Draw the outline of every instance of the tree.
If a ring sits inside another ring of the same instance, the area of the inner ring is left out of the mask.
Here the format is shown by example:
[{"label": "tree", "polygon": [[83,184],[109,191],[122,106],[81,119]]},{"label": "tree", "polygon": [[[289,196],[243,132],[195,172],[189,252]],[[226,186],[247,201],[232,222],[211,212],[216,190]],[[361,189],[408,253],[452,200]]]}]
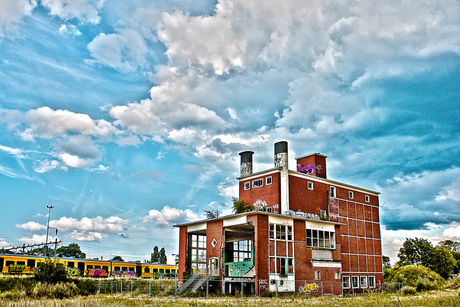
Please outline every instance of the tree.
[{"label": "tree", "polygon": [[37,268],[34,273],[34,279],[39,282],[50,284],[54,284],[60,282],[67,282],[67,270],[62,263],[59,263],[50,259],[46,259],[46,260],[42,262],[38,262]]},{"label": "tree", "polygon": [[59,247],[56,251],[56,254],[60,257],[64,257],[77,258],[84,259],[86,258],[86,254],[82,252],[80,247],[77,243],[72,243],[67,246],[63,246]]},{"label": "tree", "polygon": [[457,261],[449,251],[449,250],[443,247],[437,247],[432,250],[432,259],[431,261],[432,265],[431,269],[436,272],[443,277],[447,279],[452,272],[453,272],[455,267],[456,267]]},{"label": "tree", "polygon": [[151,256],[151,263],[157,263],[159,260],[159,250],[158,246],[155,246],[153,250],[153,252]]},{"label": "tree", "polygon": [[113,257],[112,260],[124,261],[124,260],[121,256],[117,255]]},{"label": "tree", "polygon": [[165,248],[164,247],[162,248],[161,249],[159,253],[159,261],[157,261],[161,264],[166,264],[167,262],[167,257],[165,252]]},{"label": "tree", "polygon": [[432,266],[432,262],[431,256],[433,248],[432,244],[428,240],[424,239],[415,238],[415,239],[406,238],[406,240],[403,244],[399,251],[398,256],[399,260],[398,264],[401,266],[414,264],[415,265],[422,265],[431,268]]},{"label": "tree", "polygon": [[206,218],[207,219],[209,219],[218,218],[221,212],[217,209],[215,211],[211,210],[204,210]]},{"label": "tree", "polygon": [[382,260],[383,268],[386,269],[391,269],[391,266],[390,257],[382,255]]},{"label": "tree", "polygon": [[253,211],[255,207],[251,204],[246,204],[243,199],[239,199],[235,197],[232,198],[233,204],[233,211],[235,214]]}]

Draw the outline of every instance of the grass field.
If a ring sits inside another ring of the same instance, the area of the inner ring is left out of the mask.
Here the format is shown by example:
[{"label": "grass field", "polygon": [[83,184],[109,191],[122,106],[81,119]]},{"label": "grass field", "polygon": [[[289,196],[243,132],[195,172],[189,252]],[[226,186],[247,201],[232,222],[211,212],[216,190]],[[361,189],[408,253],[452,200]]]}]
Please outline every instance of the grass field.
[{"label": "grass field", "polygon": [[229,297],[223,298],[181,298],[175,299],[171,297],[151,298],[144,298],[140,297],[132,298],[128,296],[109,296],[101,295],[60,300],[30,300],[24,299],[17,301],[0,300],[0,306],[13,306],[17,307],[28,306],[64,306],[68,307],[113,306],[136,306],[195,307],[201,306],[218,307],[245,307],[268,306],[272,307],[293,306],[348,306],[352,307],[363,306],[455,306],[460,306],[460,297],[458,291],[430,291],[422,294],[411,296],[405,296],[394,294],[369,294],[364,296],[346,297],[317,297],[267,298],[233,298]]}]

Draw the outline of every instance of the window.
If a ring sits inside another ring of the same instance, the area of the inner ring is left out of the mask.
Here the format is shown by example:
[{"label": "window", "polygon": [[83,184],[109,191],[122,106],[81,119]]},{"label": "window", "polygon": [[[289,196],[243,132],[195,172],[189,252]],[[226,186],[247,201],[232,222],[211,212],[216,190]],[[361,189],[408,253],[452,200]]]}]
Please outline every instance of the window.
[{"label": "window", "polygon": [[157,268],[153,268],[152,271],[154,273],[158,273],[158,269]]},{"label": "window", "polygon": [[375,288],[375,276],[369,276],[368,279],[368,287],[371,288]]},{"label": "window", "polygon": [[321,273],[319,270],[314,272],[315,274],[315,280],[321,280]]},{"label": "window", "polygon": [[87,269],[93,269],[93,265],[87,265]]},{"label": "window", "polygon": [[97,265],[93,268],[97,269],[101,269],[101,266],[99,265]]},{"label": "window", "polygon": [[358,276],[352,276],[351,279],[352,284],[352,288],[359,288],[358,280]]},{"label": "window", "polygon": [[115,266],[114,269],[114,271],[120,271],[120,267],[119,266]]},{"label": "window", "polygon": [[107,273],[108,271],[108,266],[102,266],[102,269],[106,271]]},{"label": "window", "polygon": [[286,238],[286,229],[285,225],[276,225],[276,239],[279,240],[285,240]]},{"label": "window", "polygon": [[326,231],[313,229],[306,229],[306,241],[307,247],[312,247],[323,248],[334,249],[335,247],[335,232]]},{"label": "window", "polygon": [[17,265],[25,265],[26,264],[25,261],[17,261]]},{"label": "window", "polygon": [[350,277],[348,276],[343,276],[342,279],[343,286],[341,286],[345,289],[349,289],[350,287]]},{"label": "window", "polygon": [[331,186],[330,189],[330,197],[331,197],[335,198],[336,196],[336,187]]},{"label": "window", "polygon": [[369,202],[368,203],[370,202],[370,198],[369,195],[365,195],[365,202]]},{"label": "window", "polygon": [[170,272],[171,274],[170,269],[166,269],[165,273],[166,271],[166,274],[170,274]]},{"label": "window", "polygon": [[265,208],[266,212],[271,213],[272,213],[272,207],[267,207]]},{"label": "window", "polygon": [[196,234],[192,235],[191,234],[192,240],[191,255],[192,269],[199,270],[203,271],[206,270],[206,236],[204,235],[194,235]]},{"label": "window", "polygon": [[127,267],[122,267],[121,270],[123,271],[127,271]]},{"label": "window", "polygon": [[293,241],[292,226],[290,225],[274,224],[270,224],[270,239],[282,240],[286,240]]},{"label": "window", "polygon": [[272,183],[272,177],[270,176],[271,177],[266,177],[266,185],[271,185]]},{"label": "window", "polygon": [[150,268],[149,267],[145,267],[144,269],[144,273],[150,273]]},{"label": "window", "polygon": [[335,279],[340,279],[340,271],[335,271]]},{"label": "window", "polygon": [[314,189],[313,182],[309,182],[311,181],[307,182],[307,189],[309,190],[313,190]]},{"label": "window", "polygon": [[67,267],[73,267],[71,268],[75,267],[75,266],[74,262],[70,262],[70,260],[67,264]]},{"label": "window", "polygon": [[270,224],[270,234],[269,238],[271,239],[275,239],[275,232],[274,228],[275,230],[275,226],[274,224]]},{"label": "window", "polygon": [[348,197],[351,199],[355,198],[354,197],[354,193],[351,191],[348,192]]},{"label": "window", "polygon": [[260,179],[252,181],[252,186],[253,188],[262,187],[263,185],[263,179]]},{"label": "window", "polygon": [[164,269],[159,269],[159,273],[163,274],[164,273]]},{"label": "window", "polygon": [[367,288],[367,276],[360,276],[360,287],[363,288]]},{"label": "window", "polygon": [[249,181],[248,182],[244,182],[244,190],[250,190],[251,185]]},{"label": "window", "polygon": [[251,259],[251,255],[252,241],[250,240],[244,240],[240,241],[237,241],[233,242],[233,262],[237,262],[250,261]]}]

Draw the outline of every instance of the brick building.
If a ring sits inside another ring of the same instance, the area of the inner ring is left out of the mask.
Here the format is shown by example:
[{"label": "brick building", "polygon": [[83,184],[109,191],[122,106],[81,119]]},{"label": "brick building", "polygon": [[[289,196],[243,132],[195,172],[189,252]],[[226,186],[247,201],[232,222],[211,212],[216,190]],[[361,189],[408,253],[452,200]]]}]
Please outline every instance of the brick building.
[{"label": "brick building", "polygon": [[335,295],[377,287],[383,280],[379,215],[379,193],[374,191],[331,180],[326,177],[326,156],[316,153],[296,158],[296,171],[288,169],[288,144],[284,141],[274,144],[274,168],[253,174],[253,151],[240,152],[239,198],[256,207],[254,211],[178,225],[180,229],[179,242],[179,273],[197,271],[206,273],[206,279],[216,279],[215,287],[224,292],[244,291],[259,294],[264,291],[316,293]]}]

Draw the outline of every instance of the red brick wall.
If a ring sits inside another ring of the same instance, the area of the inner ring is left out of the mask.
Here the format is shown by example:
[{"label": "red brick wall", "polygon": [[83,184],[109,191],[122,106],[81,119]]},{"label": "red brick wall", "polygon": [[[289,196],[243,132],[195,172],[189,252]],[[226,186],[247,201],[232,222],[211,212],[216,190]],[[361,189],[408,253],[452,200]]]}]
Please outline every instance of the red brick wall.
[{"label": "red brick wall", "polygon": [[178,278],[182,280],[182,275],[185,271],[186,260],[187,242],[187,227],[185,226],[181,226],[179,232],[179,249]]},{"label": "red brick wall", "polygon": [[[219,260],[219,266],[222,267],[221,250],[222,246],[223,230],[223,221],[222,220],[218,221],[208,222],[207,225],[206,235],[207,237],[207,254],[206,252],[207,260],[207,265],[209,265],[209,259],[212,257],[217,257]],[[213,239],[216,239],[217,243],[213,248],[211,243],[212,243]],[[222,277],[222,273],[220,270],[220,274]]]},{"label": "red brick wall", "polygon": [[[280,206],[280,173],[274,173],[269,175],[253,178],[249,180],[241,180],[239,183],[239,198],[244,200],[245,203],[252,204],[259,200],[265,201],[269,207],[276,205]],[[259,179],[263,179],[265,184],[261,187],[256,188],[252,189],[252,181],[256,180]],[[244,183],[249,181],[251,184],[251,190],[244,190]],[[272,185],[266,185],[266,177],[272,176]],[[272,210],[279,212],[280,208]]]},{"label": "red brick wall", "polygon": [[307,185],[308,179],[306,179],[294,176],[289,176],[289,202],[290,210],[296,211],[299,210],[307,213],[320,214],[319,210],[328,210],[328,197],[327,193],[328,188],[326,184],[318,182],[313,182],[313,190],[308,190]]},{"label": "red brick wall", "polygon": [[[246,220],[254,225],[254,239],[255,257],[254,262],[256,275],[256,279],[269,279],[269,249],[269,229],[268,216],[264,215],[249,215]],[[255,289],[258,289],[257,285]]]}]

